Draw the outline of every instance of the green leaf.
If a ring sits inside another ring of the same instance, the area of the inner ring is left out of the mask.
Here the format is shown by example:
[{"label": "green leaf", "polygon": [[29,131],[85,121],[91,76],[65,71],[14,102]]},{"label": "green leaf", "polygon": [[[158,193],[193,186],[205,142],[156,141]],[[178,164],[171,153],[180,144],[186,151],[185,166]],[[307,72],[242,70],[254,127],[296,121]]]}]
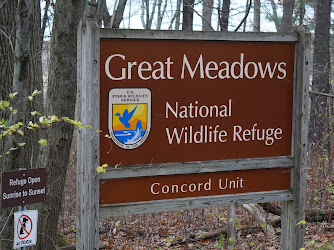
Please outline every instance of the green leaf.
[{"label": "green leaf", "polygon": [[23,146],[27,144],[24,142],[20,143],[18,143],[18,146],[22,147]]},{"label": "green leaf", "polygon": [[24,136],[24,132],[20,129],[21,130],[17,130],[17,133],[21,135],[22,136]]},{"label": "green leaf", "polygon": [[36,111],[32,111],[34,112],[31,112],[32,117],[33,116],[37,115],[41,115],[42,114]]},{"label": "green leaf", "polygon": [[234,240],[231,236],[229,239],[229,243],[231,244],[235,244],[235,238]]},{"label": "green leaf", "polygon": [[17,94],[17,92],[16,92],[9,94],[10,98],[13,99]]},{"label": "green leaf", "polygon": [[71,230],[74,232],[76,232],[76,230],[74,226],[72,224],[70,227],[70,231]]},{"label": "green leaf", "polygon": [[47,145],[47,141],[45,139],[41,139],[37,142],[42,145]]},{"label": "green leaf", "polygon": [[7,107],[11,104],[7,101],[2,101],[2,105],[5,107]]},{"label": "green leaf", "polygon": [[41,94],[42,92],[43,91],[34,90],[34,93],[33,91],[32,96],[36,96],[37,94]]},{"label": "green leaf", "polygon": [[52,122],[59,121],[61,120],[57,117],[58,116],[52,115],[53,116],[49,117]]},{"label": "green leaf", "polygon": [[99,165],[96,169],[97,173],[98,174],[102,172],[105,173],[106,171],[106,169],[100,166]]},{"label": "green leaf", "polygon": [[304,226],[307,222],[304,220],[302,220],[295,225],[298,225],[303,224]]},{"label": "green leaf", "polygon": [[108,164],[104,164],[101,166],[99,166],[96,168],[97,174],[102,173],[100,172],[106,173],[106,169],[108,166]]}]

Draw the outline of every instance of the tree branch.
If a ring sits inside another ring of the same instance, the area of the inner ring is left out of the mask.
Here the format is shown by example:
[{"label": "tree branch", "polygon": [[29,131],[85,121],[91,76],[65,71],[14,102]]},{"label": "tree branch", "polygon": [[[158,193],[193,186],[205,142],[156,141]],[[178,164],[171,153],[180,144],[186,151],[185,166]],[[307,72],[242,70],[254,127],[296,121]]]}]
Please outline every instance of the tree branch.
[{"label": "tree branch", "polygon": [[250,0],[248,6],[246,10],[246,12],[244,17],[240,23],[234,31],[235,32],[239,31],[238,30],[246,20],[249,14],[252,3],[252,0]]}]

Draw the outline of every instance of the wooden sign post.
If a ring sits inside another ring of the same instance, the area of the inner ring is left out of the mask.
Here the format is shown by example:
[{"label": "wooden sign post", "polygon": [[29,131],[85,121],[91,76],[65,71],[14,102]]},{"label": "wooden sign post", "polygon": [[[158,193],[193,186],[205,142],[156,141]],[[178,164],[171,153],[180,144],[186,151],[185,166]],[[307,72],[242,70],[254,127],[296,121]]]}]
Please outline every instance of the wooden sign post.
[{"label": "wooden sign post", "polygon": [[[145,31],[98,29],[93,20],[83,19],[78,30],[78,87],[80,120],[103,132],[80,131],[78,139],[78,193],[77,206],[78,218],[77,241],[81,249],[98,247],[98,217],[167,211],[225,205],[273,201],[284,201],[282,220],[282,249],[298,249],[303,246],[303,225],[295,225],[304,218],[305,166],[306,162],[307,132],[308,69],[310,34],[302,27],[295,32],[287,34],[273,33],[236,33]],[[96,166],[108,163],[107,172],[96,176]]]}]

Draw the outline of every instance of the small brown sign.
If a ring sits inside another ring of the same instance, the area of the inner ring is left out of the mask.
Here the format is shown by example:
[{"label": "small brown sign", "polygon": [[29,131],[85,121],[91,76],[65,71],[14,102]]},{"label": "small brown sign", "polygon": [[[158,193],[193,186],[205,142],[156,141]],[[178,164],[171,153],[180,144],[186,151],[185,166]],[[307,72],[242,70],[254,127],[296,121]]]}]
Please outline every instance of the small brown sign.
[{"label": "small brown sign", "polygon": [[156,200],[170,199],[194,197],[255,192],[267,191],[286,190],[290,189],[290,178],[291,170],[288,168],[277,168],[273,169],[264,169],[220,172],[196,174],[188,174],[163,176],[141,177],[118,179],[100,180],[100,205],[133,202]]},{"label": "small brown sign", "polygon": [[42,202],[46,200],[46,186],[47,172],[45,168],[38,169],[33,169],[17,171],[5,172],[2,173],[2,189],[1,206],[2,208],[9,207],[21,206],[34,203]]}]

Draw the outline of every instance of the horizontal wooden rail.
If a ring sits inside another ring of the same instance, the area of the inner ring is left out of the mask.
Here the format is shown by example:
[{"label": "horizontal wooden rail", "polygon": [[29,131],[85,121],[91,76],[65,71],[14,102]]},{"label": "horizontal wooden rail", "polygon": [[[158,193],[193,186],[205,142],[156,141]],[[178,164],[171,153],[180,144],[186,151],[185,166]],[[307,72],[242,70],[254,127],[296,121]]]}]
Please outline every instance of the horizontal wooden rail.
[{"label": "horizontal wooden rail", "polygon": [[294,167],[294,161],[292,157],[271,157],[269,158],[261,158],[239,159],[227,160],[209,161],[187,162],[153,164],[145,165],[123,166],[119,166],[116,168],[112,167],[108,168],[106,173],[102,173],[98,176],[100,180],[109,179],[135,177],[150,176],[169,175],[180,174],[203,173],[244,170],[273,168],[284,167]]},{"label": "horizontal wooden rail", "polygon": [[151,201],[121,204],[105,205],[100,206],[100,217],[113,216],[118,216],[134,214],[155,213],[155,212],[168,211],[191,209],[207,207],[219,206],[223,206],[235,204],[240,204],[257,203],[279,201],[288,201],[293,199],[293,195],[292,191],[288,190],[284,190],[282,191],[262,192],[226,195],[212,196],[199,197],[185,198],[179,199]]},{"label": "horizontal wooden rail", "polygon": [[185,31],[163,31],[131,30],[118,30],[116,31],[112,29],[101,29],[101,33],[100,38],[110,38],[133,39],[151,39],[170,40],[174,39],[187,40],[204,40],[211,41],[209,40],[220,41],[242,41],[246,42],[250,41],[255,42],[266,42],[270,41],[279,42],[298,42],[298,35],[295,33],[274,33],[268,32],[262,33],[251,32],[247,33],[235,32],[224,32],[226,33],[218,32],[211,32],[193,31],[189,32]]}]

